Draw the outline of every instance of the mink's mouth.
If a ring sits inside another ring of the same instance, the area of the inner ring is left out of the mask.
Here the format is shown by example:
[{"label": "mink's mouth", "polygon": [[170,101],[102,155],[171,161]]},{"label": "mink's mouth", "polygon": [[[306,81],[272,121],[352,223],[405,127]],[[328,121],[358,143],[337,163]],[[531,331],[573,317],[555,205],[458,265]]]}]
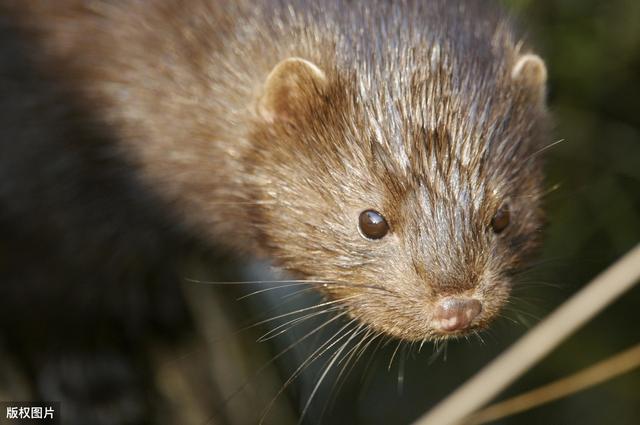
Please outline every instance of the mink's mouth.
[{"label": "mink's mouth", "polygon": [[457,338],[475,334],[485,329],[492,322],[492,318],[481,313],[474,316],[476,306],[471,313],[466,310],[458,311],[454,309],[452,313],[442,313],[445,315],[438,317],[428,311],[414,312],[408,311],[408,315],[397,315],[390,320],[390,313],[386,311],[373,311],[369,309],[363,309],[361,305],[360,308],[349,309],[349,316],[367,325],[376,332],[387,335],[391,337],[409,342],[424,342]]},{"label": "mink's mouth", "polygon": [[507,302],[511,291],[510,279],[490,273],[490,276],[465,289],[453,288],[437,291],[416,285],[383,284],[333,285],[322,286],[321,290],[331,301],[338,303],[348,317],[356,320],[370,329],[375,333],[410,342],[424,342],[458,338],[476,334],[488,328]]},{"label": "mink's mouth", "polygon": [[344,302],[344,306],[349,316],[367,325],[375,332],[409,342],[424,342],[458,338],[476,334],[486,329],[498,315],[502,307],[508,298],[510,290],[509,286],[495,283],[491,285],[481,286],[464,293],[445,295],[439,295],[434,299],[427,296],[398,296],[390,297],[380,291],[368,291]]}]

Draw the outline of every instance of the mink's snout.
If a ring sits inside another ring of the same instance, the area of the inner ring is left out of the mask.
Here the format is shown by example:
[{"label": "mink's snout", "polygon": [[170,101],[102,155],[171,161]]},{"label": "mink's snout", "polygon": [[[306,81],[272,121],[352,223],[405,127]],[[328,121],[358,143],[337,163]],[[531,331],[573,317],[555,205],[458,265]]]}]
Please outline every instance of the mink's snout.
[{"label": "mink's snout", "polygon": [[435,328],[445,332],[451,332],[464,330],[468,328],[474,319],[479,315],[482,310],[482,306],[479,300],[466,298],[445,298],[439,302],[433,317],[434,325]]}]

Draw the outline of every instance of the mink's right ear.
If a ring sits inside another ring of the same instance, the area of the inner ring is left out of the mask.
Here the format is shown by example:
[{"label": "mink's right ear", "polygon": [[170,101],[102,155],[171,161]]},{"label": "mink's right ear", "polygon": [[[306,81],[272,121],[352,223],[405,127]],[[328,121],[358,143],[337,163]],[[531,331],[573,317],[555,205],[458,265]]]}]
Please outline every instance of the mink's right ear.
[{"label": "mink's right ear", "polygon": [[258,114],[269,123],[278,120],[292,120],[311,101],[313,96],[317,96],[325,86],[327,80],[323,71],[313,63],[301,58],[292,57],[279,62],[270,73],[265,82],[262,96],[259,100],[258,107]]},{"label": "mink's right ear", "polygon": [[546,92],[547,70],[544,62],[537,54],[528,53],[518,57],[516,62],[512,69],[511,74],[512,79],[525,86],[534,93],[540,103],[544,103]]}]

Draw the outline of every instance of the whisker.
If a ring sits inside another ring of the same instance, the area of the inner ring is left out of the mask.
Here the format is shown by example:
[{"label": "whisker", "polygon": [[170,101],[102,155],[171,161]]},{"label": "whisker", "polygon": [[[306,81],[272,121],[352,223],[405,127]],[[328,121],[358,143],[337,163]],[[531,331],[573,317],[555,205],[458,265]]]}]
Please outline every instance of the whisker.
[{"label": "whisker", "polygon": [[355,337],[364,329],[366,329],[362,323],[359,326],[350,331],[351,335],[349,337],[337,351],[330,357],[329,361],[324,370],[324,371],[317,381],[302,411],[298,423],[300,425],[307,411],[321,384],[324,380],[326,376],[331,369],[342,352]]},{"label": "whisker", "polygon": [[520,316],[527,316],[527,317],[536,321],[541,321],[540,317],[533,313],[525,311],[517,308],[513,305],[506,304],[503,308],[505,312],[509,312],[514,313],[517,317]]},{"label": "whisker", "polygon": [[[351,372],[366,348],[375,338],[380,335],[379,333],[370,338],[373,334],[372,330],[365,327],[366,332],[358,343],[353,346],[339,361],[338,365],[347,359],[336,378],[330,393],[335,394],[331,397],[332,401],[340,391],[345,382],[347,377]],[[321,417],[322,417],[329,404],[328,402],[323,409]],[[352,365],[346,370],[350,363]],[[370,340],[364,344],[367,339]],[[336,384],[339,387],[336,389]]]},{"label": "whisker", "polygon": [[[284,355],[300,343],[329,325],[347,314],[347,311],[336,315],[330,318],[320,325],[313,329],[303,336],[292,343],[273,357],[267,362],[263,364],[260,368],[239,387],[231,393],[220,403],[218,407],[213,409],[215,412],[219,412],[221,408],[225,405],[234,397],[245,389],[253,379],[263,372],[278,359]],[[217,414],[213,414],[207,422],[208,424]],[[272,406],[275,401],[275,398],[270,405]]]},{"label": "whisker", "polygon": [[332,281],[313,280],[297,279],[265,280],[239,281],[210,281],[202,280],[191,278],[183,278],[184,281],[190,283],[194,283],[206,285],[240,285],[263,284],[271,284],[294,283],[299,283],[303,284],[305,283],[312,284],[316,283],[321,284],[330,284]]},{"label": "whisker", "polygon": [[[378,332],[371,340],[372,343],[376,338],[378,341],[371,353],[362,373],[361,384],[361,393],[364,389],[369,387],[373,378],[373,374],[369,373],[371,366],[376,359],[376,354],[380,348],[382,344],[384,338],[380,338],[383,336],[383,332]],[[366,350],[361,350],[360,354],[355,361],[357,362],[365,351]],[[367,345],[365,349],[369,346]]]},{"label": "whisker", "polygon": [[290,316],[296,314],[326,306],[335,304],[343,302],[347,300],[359,297],[362,294],[357,294],[352,296],[328,301],[308,307],[306,307],[290,312],[281,314],[268,319],[265,319],[248,326],[242,329],[242,330],[268,323],[278,319]]},{"label": "whisker", "polygon": [[403,341],[401,340],[400,339],[391,357],[387,370],[390,371],[393,361]]},{"label": "whisker", "polygon": [[237,205],[246,205],[250,206],[255,205],[273,205],[277,204],[277,200],[263,200],[261,201],[220,201],[222,202],[208,201],[208,205],[222,206]]},{"label": "whisker", "polygon": [[[232,286],[239,285],[266,284],[291,284],[292,287],[298,284],[302,285],[306,284],[311,285],[329,286],[351,288],[361,288],[381,291],[397,297],[399,296],[389,289],[379,285],[363,284],[356,284],[344,281],[308,279],[293,279],[271,280],[236,281],[209,281],[190,278],[184,278],[184,282],[208,285],[228,285]],[[256,293],[259,293],[263,290],[257,290]],[[249,294],[238,299],[250,296]],[[282,287],[287,287],[283,285]]]},{"label": "whisker", "polygon": [[501,312],[497,314],[497,317],[500,318],[507,320],[512,324],[521,325],[521,323],[509,316],[504,314],[504,313]]},{"label": "whisker", "polygon": [[[434,345],[434,350],[427,363],[429,365],[433,364],[446,350],[446,339],[445,341],[439,340],[435,340]],[[446,357],[445,360],[446,362]]]},{"label": "whisker", "polygon": [[[215,342],[224,341],[229,338],[231,338],[245,331],[246,331],[268,322],[282,317],[278,316],[255,323],[251,323],[241,327],[232,330],[222,335],[218,335],[216,338],[206,337],[205,341],[210,344]],[[184,360],[198,352],[205,350],[205,348],[201,347],[189,351],[172,359],[164,361],[164,364],[170,364]],[[280,310],[286,303],[293,301],[293,297],[299,294],[300,290],[287,295],[285,301],[269,308],[263,313],[269,313]],[[297,313],[301,313],[305,308],[287,313],[292,315]],[[315,305],[308,308],[310,309],[325,306],[325,304]],[[307,288],[308,290],[312,290],[314,288]],[[334,300],[334,302],[339,302],[338,300]]]},{"label": "whisker", "polygon": [[284,391],[299,375],[308,365],[314,362],[328,350],[349,334],[343,332],[346,328],[354,323],[357,319],[353,319],[340,328],[333,336],[329,338],[323,343],[312,353],[308,357],[292,374],[285,382],[268,405],[266,407],[263,411],[259,424],[260,425],[263,423],[266,416],[274,404],[276,400]]},{"label": "whisker", "polygon": [[566,139],[560,139],[556,141],[549,144],[534,152],[528,157],[525,160],[525,162],[529,160],[531,158],[561,143],[566,141]]},{"label": "whisker", "polygon": [[[360,358],[362,352],[361,348],[365,347],[371,342],[370,337],[372,334],[372,330],[367,330],[359,342],[341,359],[339,363],[344,362],[344,364],[341,370],[336,379],[336,385],[339,382],[341,377],[345,371],[347,367],[351,362],[351,360],[355,358],[355,360],[345,376],[346,381],[346,377],[353,368],[356,363],[358,358]],[[341,383],[338,389],[338,392],[343,385]]]},{"label": "whisker", "polygon": [[554,192],[560,188],[561,187],[561,183],[556,183],[550,187],[541,194],[542,199],[543,198]]},{"label": "whisker", "polygon": [[307,287],[307,288],[300,289],[284,295],[280,298],[283,300],[288,300],[288,299],[304,293],[306,292],[310,292],[315,291],[315,288],[311,287]]},{"label": "whisker", "polygon": [[353,368],[354,362],[342,381],[341,380],[346,368],[349,364],[363,342],[372,334],[372,330],[367,330],[367,331],[356,345],[349,350],[338,362],[338,365],[346,359],[346,361],[337,375],[329,393],[330,393],[330,397],[326,402],[320,415],[319,422],[321,423],[324,416],[328,408],[333,405],[342,387],[346,381],[347,376]]},{"label": "whisker", "polygon": [[356,357],[354,362],[357,363],[362,356],[366,351],[371,344],[383,334],[382,332],[377,332],[377,333],[373,335],[370,339],[359,351]]},{"label": "whisker", "polygon": [[420,353],[424,344],[426,343],[427,339],[426,337],[422,339],[419,346],[418,351]]},{"label": "whisker", "polygon": [[297,325],[304,322],[309,319],[317,316],[339,310],[343,308],[343,306],[333,306],[333,307],[317,312],[310,313],[306,315],[301,317],[295,318],[270,330],[256,340],[261,343],[267,341],[284,333],[288,331]]},{"label": "whisker", "polygon": [[360,341],[356,344],[339,360],[338,365],[343,363],[344,362],[349,363],[348,358],[353,357],[358,351],[358,349],[364,340],[370,335],[372,331],[366,328],[362,329],[367,331],[363,336]]},{"label": "whisker", "polygon": [[[277,286],[275,286],[254,291],[236,298],[236,301],[239,301],[248,298],[252,296],[270,291],[287,288],[305,285],[309,285],[309,282],[298,282],[296,283],[289,283]],[[308,287],[304,289],[309,289]]]},{"label": "whisker", "polygon": [[473,334],[479,341],[482,345],[486,345],[486,343],[479,332],[476,329],[475,331],[474,329]]}]

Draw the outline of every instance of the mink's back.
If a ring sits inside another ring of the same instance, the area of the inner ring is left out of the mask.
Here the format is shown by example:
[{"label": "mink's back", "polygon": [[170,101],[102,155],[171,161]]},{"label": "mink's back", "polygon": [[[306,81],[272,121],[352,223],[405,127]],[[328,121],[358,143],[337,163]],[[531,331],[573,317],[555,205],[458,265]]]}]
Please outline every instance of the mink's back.
[{"label": "mink's back", "polygon": [[[147,365],[137,363],[129,348],[156,331],[167,336],[186,331],[187,317],[179,287],[176,264],[183,242],[166,210],[136,180],[131,164],[114,151],[114,135],[88,110],[75,101],[74,91],[55,75],[48,74],[39,59],[42,51],[18,29],[10,16],[0,13],[0,319],[3,323],[0,344],[20,360],[21,372],[32,378],[33,399],[60,400],[66,406],[65,423],[93,423],[107,404],[114,424],[129,420],[141,422],[150,417],[143,406],[151,400],[150,393],[141,392],[142,380],[135,374],[143,374]],[[96,386],[112,385],[113,391],[94,398]]]},{"label": "mink's back", "polygon": [[[0,98],[0,216],[3,283],[0,287],[8,296],[2,298],[9,309],[1,309],[8,319],[17,297],[22,302],[30,299],[36,305],[55,305],[62,293],[56,284],[70,284],[76,280],[84,283],[76,289],[90,291],[90,281],[113,279],[120,274],[124,264],[143,253],[147,259],[166,256],[168,241],[179,243],[161,208],[150,208],[156,201],[137,184],[130,164],[114,152],[112,134],[88,112],[75,103],[72,92],[59,81],[51,78],[34,67],[29,54],[36,52],[5,19],[0,22],[0,76],[2,87]],[[42,279],[27,279],[30,274]],[[63,278],[65,269],[70,276]]]},{"label": "mink's back", "polygon": [[[0,365],[2,376],[27,376],[31,400],[54,400],[62,402],[65,424],[152,423],[159,401],[151,380],[150,361],[145,355],[146,343],[160,339],[175,342],[176,336],[188,333],[188,317],[183,304],[177,265],[186,246],[178,221],[137,177],[134,164],[117,149],[117,132],[98,117],[99,111],[83,103],[73,76],[57,71],[52,53],[35,33],[47,28],[34,26],[42,16],[14,15],[18,9],[38,5],[6,2],[0,3],[0,322],[0,349],[17,359],[18,371],[11,362]],[[0,392],[6,392],[13,382],[3,382]],[[54,3],[42,2],[44,8]]]}]

